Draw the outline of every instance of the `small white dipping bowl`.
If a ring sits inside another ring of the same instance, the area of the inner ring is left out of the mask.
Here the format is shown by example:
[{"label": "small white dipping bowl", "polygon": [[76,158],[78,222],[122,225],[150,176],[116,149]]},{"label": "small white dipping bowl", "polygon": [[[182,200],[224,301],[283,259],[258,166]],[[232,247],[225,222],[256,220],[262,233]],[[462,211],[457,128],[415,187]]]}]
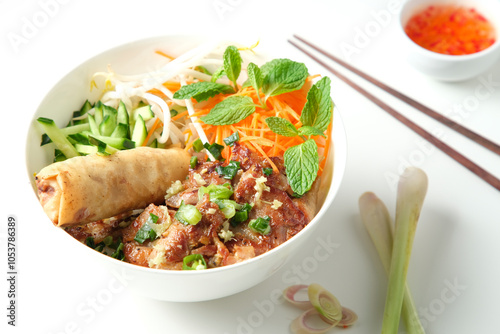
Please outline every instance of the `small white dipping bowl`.
[{"label": "small white dipping bowl", "polygon": [[[333,125],[332,146],[322,178],[320,196],[323,204],[315,218],[300,232],[290,240],[276,248],[262,255],[244,262],[224,267],[199,271],[171,271],[146,268],[119,261],[95,251],[74,239],[62,229],[54,227],[54,238],[71,238],[71,247],[65,251],[74,253],[77,261],[79,256],[92,256],[111,271],[125,274],[129,279],[127,286],[138,294],[160,300],[183,302],[204,301],[228,296],[242,291],[258,284],[280,269],[287,260],[300,251],[318,225],[323,223],[332,224],[331,220],[322,219],[337,193],[343,177],[346,164],[347,149],[346,136],[340,113],[335,108]],[[119,74],[140,74],[157,67],[166,60],[153,52],[158,49],[177,56],[199,45],[205,40],[201,37],[165,36],[138,41],[109,50],[83,63],[59,81],[50,91],[41,103],[32,120],[27,139],[26,156],[28,176],[36,193],[33,175],[45,166],[51,163],[54,147],[40,147],[40,137],[42,133],[36,123],[36,119],[41,116],[52,118],[60,126],[64,126],[70,119],[72,110],[77,110],[87,98],[94,102],[98,97],[96,92],[89,93],[90,82],[93,74],[99,71],[105,71],[108,64]],[[287,49],[271,42],[262,41],[256,50],[265,60],[285,56],[279,52]],[[46,215],[42,220],[48,224],[52,224]],[[96,264],[96,269],[102,268]]]},{"label": "small white dipping bowl", "polygon": [[[399,29],[405,43],[405,48],[407,51],[407,60],[412,66],[421,72],[433,78],[443,81],[463,81],[474,77],[484,72],[495,64],[500,58],[500,0],[407,0],[402,6],[399,17]],[[469,55],[450,55],[440,54],[426,49],[418,45],[409,38],[406,34],[404,28],[409,20],[413,15],[431,5],[449,5],[449,4],[462,6],[475,9],[486,18],[487,18],[494,27],[496,31],[496,39],[495,43],[485,50]]]}]

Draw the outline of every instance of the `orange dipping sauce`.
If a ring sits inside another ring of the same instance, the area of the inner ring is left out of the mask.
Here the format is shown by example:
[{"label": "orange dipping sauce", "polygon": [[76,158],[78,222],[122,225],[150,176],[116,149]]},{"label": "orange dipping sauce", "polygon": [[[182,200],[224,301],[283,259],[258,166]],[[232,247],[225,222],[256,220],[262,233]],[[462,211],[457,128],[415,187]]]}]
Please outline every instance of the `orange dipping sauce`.
[{"label": "orange dipping sauce", "polygon": [[409,38],[422,47],[431,51],[443,54],[454,55],[461,55],[472,54],[484,50],[493,44],[496,39],[496,33],[492,24],[483,16],[474,9],[451,5],[442,5],[438,6],[430,6],[412,16],[405,27],[405,31]]}]

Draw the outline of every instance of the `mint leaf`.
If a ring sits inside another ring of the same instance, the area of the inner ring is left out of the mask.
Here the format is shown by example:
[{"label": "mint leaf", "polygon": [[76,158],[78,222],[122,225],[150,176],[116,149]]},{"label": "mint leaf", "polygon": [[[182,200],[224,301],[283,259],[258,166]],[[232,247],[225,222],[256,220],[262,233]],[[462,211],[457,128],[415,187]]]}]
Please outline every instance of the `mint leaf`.
[{"label": "mint leaf", "polygon": [[198,102],[204,101],[219,94],[235,93],[232,87],[228,85],[216,83],[208,82],[197,82],[191,84],[182,86],[178,91],[174,93],[173,98],[176,99],[185,99],[194,98]]},{"label": "mint leaf", "polygon": [[263,81],[263,79],[261,71],[258,66],[253,63],[249,63],[247,69],[248,78],[250,85],[254,88],[256,92],[258,92],[262,85]]},{"label": "mint leaf", "polygon": [[225,51],[223,57],[223,65],[225,73],[229,80],[233,82],[235,89],[237,86],[236,82],[239,76],[241,71],[241,67],[242,59],[238,50],[235,46],[228,46]]},{"label": "mint leaf", "polygon": [[319,165],[318,148],[314,140],[310,139],[299,145],[289,148],[284,154],[284,162],[288,180],[292,190],[300,196],[309,191],[317,176]]},{"label": "mint leaf", "polygon": [[223,67],[219,67],[212,75],[211,82],[215,83],[218,79],[225,75],[225,72]]},{"label": "mint leaf", "polygon": [[275,59],[262,66],[261,71],[264,78],[263,79],[262,89],[267,99],[270,96],[274,96],[300,89],[303,86],[308,75],[308,71],[305,65],[288,59]]},{"label": "mint leaf", "polygon": [[326,138],[326,137],[322,131],[314,127],[308,126],[304,126],[298,129],[299,133],[299,135],[306,136],[310,136],[317,135],[322,136]]},{"label": "mint leaf", "polygon": [[247,80],[255,90],[258,98],[259,102],[263,108],[266,108],[266,106],[262,101],[261,97],[260,96],[260,91],[259,91],[262,86],[263,82],[263,78],[261,72],[261,71],[258,66],[253,63],[249,63],[248,67],[247,68],[248,80]]},{"label": "mint leaf", "polygon": [[212,125],[228,125],[237,123],[255,112],[255,105],[251,97],[245,96],[230,96],[217,104],[213,107],[209,114],[200,118],[204,123]]},{"label": "mint leaf", "polygon": [[330,95],[330,80],[328,77],[324,77],[311,87],[307,95],[307,101],[303,108],[300,120],[304,126],[310,126],[314,127],[322,132],[326,130],[331,120],[333,108],[333,104]]},{"label": "mint leaf", "polygon": [[265,121],[268,126],[273,132],[283,136],[290,137],[294,137],[300,134],[299,133],[299,132],[291,122],[286,119],[278,117],[269,117],[265,119]]}]

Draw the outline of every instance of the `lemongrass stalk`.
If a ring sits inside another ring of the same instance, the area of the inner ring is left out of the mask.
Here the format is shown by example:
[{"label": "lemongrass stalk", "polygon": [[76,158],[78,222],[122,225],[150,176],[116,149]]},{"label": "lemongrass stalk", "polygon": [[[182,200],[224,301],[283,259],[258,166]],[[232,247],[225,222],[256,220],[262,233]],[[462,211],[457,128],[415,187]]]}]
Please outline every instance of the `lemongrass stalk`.
[{"label": "lemongrass stalk", "polygon": [[427,176],[421,169],[414,167],[408,167],[401,176],[399,182],[398,186],[396,207],[395,230],[389,277],[388,287],[384,312],[382,328],[382,334],[396,334],[398,330],[404,295],[406,279],[416,227],[427,189]]},{"label": "lemongrass stalk", "polygon": [[[359,207],[363,223],[370,236],[385,270],[387,275],[389,275],[393,243],[393,224],[387,209],[383,202],[373,192],[366,192],[359,198]],[[409,287],[405,282],[405,288],[401,315],[408,334],[423,334],[425,333],[418,316]]]}]

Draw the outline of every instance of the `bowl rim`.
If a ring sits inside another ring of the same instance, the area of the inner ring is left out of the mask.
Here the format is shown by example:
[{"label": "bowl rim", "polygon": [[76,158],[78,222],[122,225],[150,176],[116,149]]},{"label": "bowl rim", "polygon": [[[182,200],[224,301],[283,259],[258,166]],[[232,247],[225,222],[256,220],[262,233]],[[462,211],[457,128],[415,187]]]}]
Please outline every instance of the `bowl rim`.
[{"label": "bowl rim", "polygon": [[[256,257],[240,262],[226,266],[199,271],[175,270],[166,270],[144,267],[118,260],[104,254],[91,249],[93,255],[104,261],[111,261],[109,264],[118,266],[125,265],[125,267],[137,272],[158,275],[215,275],[225,271],[237,270],[239,267],[262,261],[285,248],[289,247],[291,241],[299,238],[315,227],[331,206],[338,192],[344,177],[347,161],[347,138],[344,123],[340,112],[338,106],[334,106],[334,116],[332,122],[332,131],[336,128],[340,133],[331,136],[330,141],[332,146],[328,159],[332,159],[332,172],[330,184],[325,186],[326,195],[320,209],[309,223],[293,237],[280,245]],[[137,45],[144,43],[158,43],[170,38],[194,38],[201,39],[206,35],[200,34],[195,35],[183,34],[159,35],[130,41],[107,49],[93,56],[78,64],[64,75],[51,87],[48,90],[38,105],[30,120],[30,124],[28,127],[25,138],[25,164],[28,174],[31,189],[38,204],[38,197],[32,183],[31,179],[33,175],[29,169],[29,154],[30,144],[29,137],[33,129],[36,117],[47,96],[67,78],[83,66],[118,49],[125,48],[133,48]],[[82,250],[90,248],[70,235],[73,243]],[[67,236],[67,232],[58,227],[56,233],[63,233]],[[52,223],[42,210],[44,219]],[[265,48],[263,53],[267,55],[269,53]],[[334,136],[340,140],[334,142]],[[338,151],[339,147],[345,148]],[[338,155],[342,152],[342,156]],[[333,157],[330,156],[333,152]]]},{"label": "bowl rim", "polygon": [[[444,54],[432,51],[425,48],[416,43],[406,34],[404,26],[407,21],[403,22],[403,13],[412,2],[411,0],[405,0],[398,12],[398,30],[404,35],[405,41],[411,45],[416,51],[425,56],[431,57],[437,60],[446,61],[454,63],[485,57],[492,53],[496,52],[500,47],[500,14],[499,16],[499,23],[489,20],[495,29],[496,37],[495,42],[486,49],[471,54],[459,55],[452,55]],[[493,5],[498,7],[500,13],[500,2],[490,1]],[[451,1],[447,1],[448,3],[452,3]],[[435,2],[440,2],[439,0]]]}]

